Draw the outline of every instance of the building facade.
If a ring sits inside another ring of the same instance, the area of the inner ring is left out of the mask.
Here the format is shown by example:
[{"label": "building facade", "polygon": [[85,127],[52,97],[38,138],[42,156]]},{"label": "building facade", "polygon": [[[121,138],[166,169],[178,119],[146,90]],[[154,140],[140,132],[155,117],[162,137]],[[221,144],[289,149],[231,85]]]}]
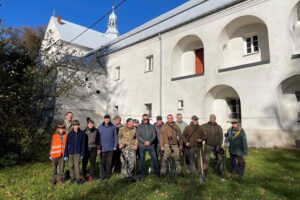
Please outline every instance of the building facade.
[{"label": "building facade", "polygon": [[98,87],[103,96],[94,103],[94,111],[100,118],[105,113],[119,115],[124,119],[131,117],[140,119],[143,113],[149,113],[154,121],[156,115],[162,115],[164,120],[168,114],[182,113],[185,121],[189,122],[192,115],[197,115],[200,119],[200,123],[206,123],[211,112],[216,114],[218,123],[223,127],[224,131],[229,127],[231,118],[237,118],[246,132],[250,146],[263,147],[284,147],[293,145],[295,140],[300,138],[300,4],[298,0],[192,0],[173,10],[156,18],[108,43],[102,47],[87,54],[84,59],[94,59],[105,63],[107,74],[102,80],[102,85]]}]

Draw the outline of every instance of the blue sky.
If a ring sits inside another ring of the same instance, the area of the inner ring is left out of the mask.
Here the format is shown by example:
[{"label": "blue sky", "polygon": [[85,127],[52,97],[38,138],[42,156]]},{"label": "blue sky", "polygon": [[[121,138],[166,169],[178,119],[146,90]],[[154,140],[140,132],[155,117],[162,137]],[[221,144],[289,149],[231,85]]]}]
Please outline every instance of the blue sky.
[{"label": "blue sky", "polygon": [[[63,19],[85,26],[89,26],[90,25],[105,14],[111,8],[113,3],[117,4],[122,0],[46,0],[0,0],[1,5],[0,10],[0,17],[4,22],[5,27],[11,27],[28,26],[35,27],[41,25],[47,25],[50,17],[55,9],[57,14],[62,16]],[[116,10],[116,13],[119,19],[119,30],[121,34],[125,33],[138,26],[188,1],[186,0],[127,0],[123,5]],[[96,25],[93,29],[103,32],[106,30],[107,22],[107,18]]]}]

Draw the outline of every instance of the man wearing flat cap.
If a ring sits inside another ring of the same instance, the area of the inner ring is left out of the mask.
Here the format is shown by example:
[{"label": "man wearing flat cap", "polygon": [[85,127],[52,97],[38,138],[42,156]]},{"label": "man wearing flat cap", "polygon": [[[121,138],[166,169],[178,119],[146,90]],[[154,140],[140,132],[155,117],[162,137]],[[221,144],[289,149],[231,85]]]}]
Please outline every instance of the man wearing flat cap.
[{"label": "man wearing flat cap", "polygon": [[246,136],[245,131],[240,127],[237,119],[232,119],[231,123],[232,127],[228,129],[228,130],[225,136],[225,143],[229,143],[230,161],[230,171],[232,175],[234,175],[236,171],[236,169],[240,177],[244,177],[245,163],[245,158],[248,154],[248,148]]},{"label": "man wearing flat cap", "polygon": [[186,127],[181,137],[180,142],[180,149],[181,151],[185,145],[185,153],[187,154],[190,159],[190,161],[189,165],[187,165],[190,172],[191,173],[196,174],[197,172],[196,168],[197,168],[199,173],[200,173],[200,167],[196,166],[196,160],[197,158],[199,164],[200,155],[200,145],[206,138],[205,132],[204,132],[203,128],[199,125],[198,118],[198,117],[194,115],[191,119],[192,120],[190,125]]}]

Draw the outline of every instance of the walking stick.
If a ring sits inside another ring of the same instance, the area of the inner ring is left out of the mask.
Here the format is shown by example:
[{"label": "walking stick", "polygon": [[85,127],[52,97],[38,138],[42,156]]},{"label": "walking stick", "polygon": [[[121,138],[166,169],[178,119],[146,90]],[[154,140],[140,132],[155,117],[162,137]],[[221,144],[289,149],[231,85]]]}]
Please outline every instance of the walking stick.
[{"label": "walking stick", "polygon": [[204,184],[205,180],[204,175],[203,163],[203,159],[202,152],[204,147],[202,139],[200,142],[199,140],[199,144],[198,142],[200,148],[199,149],[199,159],[200,175],[200,184]]}]

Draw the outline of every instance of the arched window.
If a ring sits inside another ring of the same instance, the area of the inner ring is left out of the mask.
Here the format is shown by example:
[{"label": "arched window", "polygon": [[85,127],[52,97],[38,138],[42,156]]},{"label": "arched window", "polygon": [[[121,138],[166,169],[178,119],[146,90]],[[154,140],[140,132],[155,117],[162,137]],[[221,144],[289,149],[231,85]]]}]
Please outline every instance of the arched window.
[{"label": "arched window", "polygon": [[172,60],[172,68],[173,78],[187,76],[191,75],[204,74],[205,68],[204,56],[205,54],[203,43],[201,39],[197,36],[193,35],[188,35],[190,36],[186,36],[179,41],[176,45],[173,51]]},{"label": "arched window", "polygon": [[269,61],[270,57],[269,46],[268,30],[266,24],[262,20],[257,17],[253,16],[243,16],[233,20],[228,24],[226,25],[221,34],[219,44],[222,51],[222,59],[221,68],[226,68],[244,65],[254,63],[264,62]]}]

